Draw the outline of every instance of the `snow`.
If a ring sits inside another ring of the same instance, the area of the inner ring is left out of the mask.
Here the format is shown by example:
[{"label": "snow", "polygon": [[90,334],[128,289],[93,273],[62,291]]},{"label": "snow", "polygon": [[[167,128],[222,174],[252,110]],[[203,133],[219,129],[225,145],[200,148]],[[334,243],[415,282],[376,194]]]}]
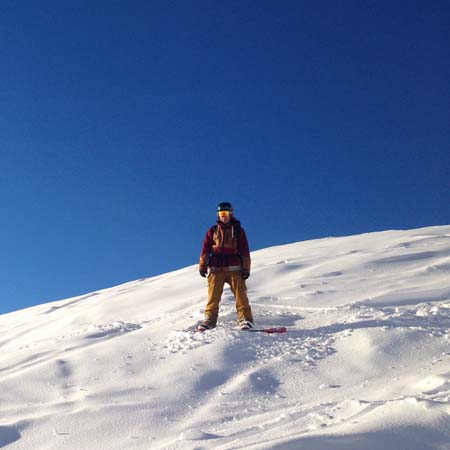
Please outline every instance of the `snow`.
[{"label": "snow", "polygon": [[294,450],[351,449],[416,450],[450,450],[450,225],[403,231],[390,231],[338,238],[328,238],[265,249],[252,253],[253,271],[248,283],[250,299],[258,326],[287,326],[286,334],[250,333],[236,330],[234,299],[228,288],[224,291],[218,328],[198,334],[191,330],[205,307],[206,281],[198,276],[196,266],[0,316],[0,447],[10,450],[151,449],[197,450],[258,449]]}]

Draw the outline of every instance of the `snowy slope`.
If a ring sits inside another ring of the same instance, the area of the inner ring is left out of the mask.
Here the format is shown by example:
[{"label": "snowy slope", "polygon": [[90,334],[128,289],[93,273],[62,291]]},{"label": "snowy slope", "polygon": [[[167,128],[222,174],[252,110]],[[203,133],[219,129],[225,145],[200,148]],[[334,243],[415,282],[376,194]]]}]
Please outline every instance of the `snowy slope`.
[{"label": "snowy slope", "polygon": [[286,325],[288,332],[280,336],[236,331],[233,297],[227,288],[224,293],[219,328],[201,334],[188,331],[202,316],[207,285],[193,266],[175,272],[0,316],[0,448],[19,450],[213,449],[342,450],[360,449],[407,450],[450,449],[450,225],[405,231],[389,231],[342,238],[329,238],[264,249],[253,254],[253,271],[248,283],[249,294],[258,326]]}]

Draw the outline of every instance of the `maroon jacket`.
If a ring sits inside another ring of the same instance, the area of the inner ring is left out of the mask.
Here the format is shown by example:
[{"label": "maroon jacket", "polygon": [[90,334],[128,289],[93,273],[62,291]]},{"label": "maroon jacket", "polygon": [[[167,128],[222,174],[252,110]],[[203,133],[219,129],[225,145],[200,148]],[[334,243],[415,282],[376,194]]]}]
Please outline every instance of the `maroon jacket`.
[{"label": "maroon jacket", "polygon": [[216,225],[210,228],[206,233],[201,251],[199,265],[199,271],[206,271],[208,266],[212,272],[220,270],[240,270],[244,272],[250,273],[251,262],[248,241],[244,230],[236,218],[232,217],[230,221],[227,225],[218,220]]}]

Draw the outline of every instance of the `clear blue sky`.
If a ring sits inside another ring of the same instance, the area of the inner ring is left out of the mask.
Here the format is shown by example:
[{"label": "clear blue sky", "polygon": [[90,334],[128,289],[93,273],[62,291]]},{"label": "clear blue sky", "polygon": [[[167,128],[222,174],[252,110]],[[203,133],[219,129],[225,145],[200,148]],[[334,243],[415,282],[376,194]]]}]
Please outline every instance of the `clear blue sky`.
[{"label": "clear blue sky", "polygon": [[3,0],[0,6],[0,106],[1,294],[0,313],[92,291],[196,263],[205,231],[215,222],[215,207],[219,201],[231,201],[247,232],[252,250],[320,237],[345,235],[389,229],[402,229],[450,223],[450,92],[449,33],[450,2],[444,0],[245,1],[184,0],[138,1],[23,1]]}]

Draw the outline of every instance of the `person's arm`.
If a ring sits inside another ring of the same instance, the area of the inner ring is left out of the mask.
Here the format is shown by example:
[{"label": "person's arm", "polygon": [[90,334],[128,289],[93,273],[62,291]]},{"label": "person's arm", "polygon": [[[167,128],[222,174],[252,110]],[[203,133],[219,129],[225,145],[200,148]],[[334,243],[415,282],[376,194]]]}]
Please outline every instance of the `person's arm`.
[{"label": "person's arm", "polygon": [[206,276],[208,267],[208,263],[209,257],[213,243],[212,234],[211,228],[206,234],[203,243],[200,255],[199,262],[199,271],[202,276]]},{"label": "person's arm", "polygon": [[239,239],[239,249],[242,261],[242,271],[244,278],[248,278],[250,274],[251,266],[251,262],[249,246],[247,237],[244,229],[241,228]]}]

